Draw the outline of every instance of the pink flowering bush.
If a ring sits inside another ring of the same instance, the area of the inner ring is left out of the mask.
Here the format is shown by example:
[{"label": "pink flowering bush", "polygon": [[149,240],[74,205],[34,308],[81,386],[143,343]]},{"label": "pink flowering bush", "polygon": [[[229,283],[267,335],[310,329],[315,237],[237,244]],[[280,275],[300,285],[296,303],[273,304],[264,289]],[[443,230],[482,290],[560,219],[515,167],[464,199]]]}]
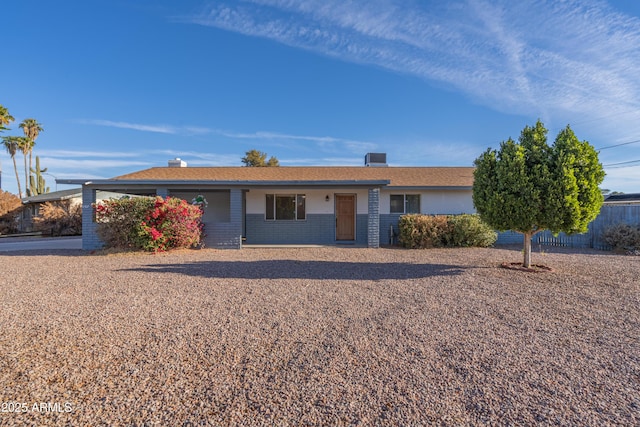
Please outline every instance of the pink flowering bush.
[{"label": "pink flowering bush", "polygon": [[142,249],[155,252],[159,252],[177,248],[188,248],[200,244],[203,227],[201,220],[202,211],[198,206],[194,206],[181,199],[168,197],[164,199],[160,197],[153,198],[147,197],[138,197],[134,198],[112,199],[97,203],[95,209],[98,235],[107,247],[125,249]]},{"label": "pink flowering bush", "polygon": [[141,225],[140,235],[143,249],[156,252],[176,248],[187,248],[197,246],[200,242],[203,227],[201,221],[202,211],[198,206],[194,206],[181,199],[168,197],[164,199],[157,197],[152,210],[149,211]]}]

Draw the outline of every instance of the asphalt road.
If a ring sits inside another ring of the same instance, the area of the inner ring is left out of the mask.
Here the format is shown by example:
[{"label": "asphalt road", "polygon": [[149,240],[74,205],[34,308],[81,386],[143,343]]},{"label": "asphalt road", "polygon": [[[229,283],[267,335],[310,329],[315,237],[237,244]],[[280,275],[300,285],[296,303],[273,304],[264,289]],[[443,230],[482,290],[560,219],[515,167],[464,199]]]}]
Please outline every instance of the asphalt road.
[{"label": "asphalt road", "polygon": [[0,238],[0,252],[26,251],[31,250],[57,250],[82,249],[82,240],[81,236],[75,236],[73,237],[47,238],[35,237],[28,238],[22,237],[13,238],[11,237]]}]

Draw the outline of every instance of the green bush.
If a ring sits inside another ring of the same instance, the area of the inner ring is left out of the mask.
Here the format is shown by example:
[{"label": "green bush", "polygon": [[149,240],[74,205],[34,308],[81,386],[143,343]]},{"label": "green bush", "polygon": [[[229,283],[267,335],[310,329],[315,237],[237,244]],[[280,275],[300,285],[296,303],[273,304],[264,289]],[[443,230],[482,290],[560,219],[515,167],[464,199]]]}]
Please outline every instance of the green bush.
[{"label": "green bush", "polygon": [[625,223],[621,223],[609,227],[605,230],[602,236],[603,240],[616,251],[634,251],[640,249],[640,225],[630,225]]},{"label": "green bush", "polygon": [[493,245],[497,239],[497,233],[490,227],[480,219],[479,215],[464,214],[460,215],[447,216],[451,227],[451,233],[445,246],[462,247],[488,247]]},{"label": "green bush", "polygon": [[97,226],[97,234],[107,248],[128,249],[140,249],[144,246],[140,235],[142,228],[142,224],[145,220],[148,213],[153,209],[155,202],[155,198],[147,197],[136,197],[134,198],[110,199],[99,202],[95,206],[95,211]]},{"label": "green bush", "polygon": [[399,224],[399,241],[401,245],[407,248],[457,247],[467,247],[472,246],[487,247],[496,242],[497,234],[490,227],[481,221],[478,215],[433,215],[410,214],[400,217]]},{"label": "green bush", "polygon": [[108,248],[131,249],[141,249],[158,252],[176,248],[187,248],[199,245],[203,228],[201,223],[202,211],[200,207],[192,205],[181,199],[172,197],[162,198],[137,197],[137,198],[112,199],[98,203],[95,208],[98,235]]}]

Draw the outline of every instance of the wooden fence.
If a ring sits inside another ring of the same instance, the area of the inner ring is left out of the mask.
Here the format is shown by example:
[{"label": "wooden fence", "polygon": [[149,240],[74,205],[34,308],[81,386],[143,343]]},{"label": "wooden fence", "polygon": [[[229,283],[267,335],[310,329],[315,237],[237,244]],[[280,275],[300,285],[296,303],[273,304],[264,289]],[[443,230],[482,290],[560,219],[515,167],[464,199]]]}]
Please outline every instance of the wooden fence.
[{"label": "wooden fence", "polygon": [[[612,248],[604,242],[602,238],[603,232],[609,227],[621,223],[626,223],[632,225],[636,225],[640,224],[640,205],[603,205],[599,215],[589,226],[589,230],[585,234],[567,235],[562,233],[554,237],[548,230],[537,234],[533,238],[532,243],[544,246],[560,246],[576,248],[593,248],[601,250],[609,250]],[[522,242],[522,235],[509,232],[500,234],[497,244]]]}]

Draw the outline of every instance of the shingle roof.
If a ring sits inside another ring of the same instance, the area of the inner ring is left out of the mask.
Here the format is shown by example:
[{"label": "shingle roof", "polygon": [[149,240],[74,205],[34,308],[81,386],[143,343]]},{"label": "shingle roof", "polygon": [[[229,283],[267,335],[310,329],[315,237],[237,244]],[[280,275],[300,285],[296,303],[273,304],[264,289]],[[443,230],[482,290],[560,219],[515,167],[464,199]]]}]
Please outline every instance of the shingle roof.
[{"label": "shingle roof", "polygon": [[51,192],[34,196],[27,197],[22,199],[23,203],[27,204],[30,203],[41,203],[54,201],[58,201],[81,196],[82,192],[82,188],[75,188],[73,189],[68,189]]},{"label": "shingle roof", "polygon": [[471,187],[473,183],[473,167],[353,167],[327,166],[325,167],[170,167],[156,167],[116,177],[112,180],[177,181],[245,181],[251,182],[266,181],[270,182],[285,181],[357,181],[390,180],[390,186],[399,187]]}]

